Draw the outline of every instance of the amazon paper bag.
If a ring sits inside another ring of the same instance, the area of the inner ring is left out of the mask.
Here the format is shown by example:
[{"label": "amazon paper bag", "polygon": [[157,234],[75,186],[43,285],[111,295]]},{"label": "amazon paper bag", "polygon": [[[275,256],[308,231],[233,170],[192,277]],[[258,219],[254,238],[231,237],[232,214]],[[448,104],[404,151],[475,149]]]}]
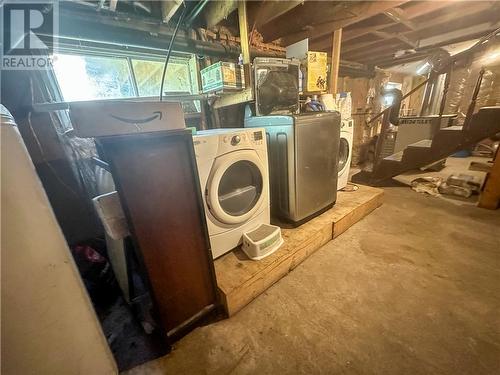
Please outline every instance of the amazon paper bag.
[{"label": "amazon paper bag", "polygon": [[73,125],[76,136],[83,138],[89,138],[118,135],[142,133],[171,130],[176,130],[185,128],[184,114],[180,103],[173,102],[157,101],[123,100],[99,100],[97,101],[89,101],[73,102],[69,104],[71,121]]}]

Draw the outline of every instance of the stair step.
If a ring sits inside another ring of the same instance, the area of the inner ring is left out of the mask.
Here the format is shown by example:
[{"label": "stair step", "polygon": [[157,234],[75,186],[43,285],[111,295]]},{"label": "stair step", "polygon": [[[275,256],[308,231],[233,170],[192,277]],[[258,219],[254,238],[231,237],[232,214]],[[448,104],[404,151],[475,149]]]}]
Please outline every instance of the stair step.
[{"label": "stair step", "polygon": [[403,151],[401,151],[399,152],[384,158],[383,160],[384,160],[395,162],[401,162],[403,158]]},{"label": "stair step", "polygon": [[[462,126],[452,126],[440,129],[435,135],[432,140],[432,146],[430,150],[425,147],[418,146],[406,148],[407,152],[407,157],[403,158],[402,152],[384,158],[373,172],[370,180],[372,184],[389,178],[411,169],[425,165],[446,157],[463,148],[469,146],[495,134],[500,132],[500,106],[495,107],[485,107],[480,109],[473,117],[469,129],[465,130]],[[411,153],[412,156],[419,153],[424,155],[420,161],[407,159]]]},{"label": "stair step", "polygon": [[407,148],[415,148],[419,149],[426,148],[430,148],[432,144],[432,140],[428,139],[425,139],[414,143],[407,146]]},{"label": "stair step", "polygon": [[453,125],[455,126],[444,127],[446,128],[441,128],[440,131],[451,131],[456,132],[460,131],[460,133],[463,129],[463,126],[459,125]]},{"label": "stair step", "polygon": [[446,150],[463,143],[466,135],[464,131],[462,126],[456,125],[440,129],[434,137],[432,145],[432,149],[437,151]]},{"label": "stair step", "polygon": [[429,158],[432,154],[431,147],[433,141],[429,139],[425,139],[415,143],[408,145],[405,149],[403,153],[403,162],[406,166],[410,166],[414,165],[416,168],[420,162]]}]

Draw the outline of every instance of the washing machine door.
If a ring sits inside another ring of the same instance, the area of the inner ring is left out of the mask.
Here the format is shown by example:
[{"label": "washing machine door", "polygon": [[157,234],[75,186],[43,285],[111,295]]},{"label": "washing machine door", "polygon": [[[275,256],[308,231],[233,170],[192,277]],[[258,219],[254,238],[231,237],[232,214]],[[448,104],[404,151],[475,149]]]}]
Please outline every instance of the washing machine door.
[{"label": "washing machine door", "polygon": [[237,224],[245,222],[250,219],[261,206],[266,196],[266,170],[255,151],[251,150],[239,150],[218,157],[215,161],[207,184],[206,199],[208,207],[213,216],[222,223],[231,224]]},{"label": "washing machine door", "polygon": [[350,154],[349,145],[348,140],[344,137],[341,136],[339,144],[339,148],[338,167],[338,176],[342,175],[344,171],[347,166]]}]

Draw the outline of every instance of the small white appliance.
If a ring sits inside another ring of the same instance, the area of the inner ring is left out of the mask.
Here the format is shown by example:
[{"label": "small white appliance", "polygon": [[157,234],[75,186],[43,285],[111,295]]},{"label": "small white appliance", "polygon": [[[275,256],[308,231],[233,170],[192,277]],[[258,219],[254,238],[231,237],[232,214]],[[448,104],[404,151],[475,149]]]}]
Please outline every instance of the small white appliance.
[{"label": "small white appliance", "polygon": [[342,119],[341,123],[340,138],[339,150],[338,165],[338,173],[337,190],[340,190],[347,186],[352,155],[352,151],[354,128],[354,124],[352,119]]},{"label": "small white appliance", "polygon": [[212,253],[214,259],[232,250],[242,242],[243,233],[252,231],[261,225],[270,223],[269,179],[266,137],[264,129],[258,128],[251,129],[216,129],[198,132],[193,138],[200,183],[203,199]]}]

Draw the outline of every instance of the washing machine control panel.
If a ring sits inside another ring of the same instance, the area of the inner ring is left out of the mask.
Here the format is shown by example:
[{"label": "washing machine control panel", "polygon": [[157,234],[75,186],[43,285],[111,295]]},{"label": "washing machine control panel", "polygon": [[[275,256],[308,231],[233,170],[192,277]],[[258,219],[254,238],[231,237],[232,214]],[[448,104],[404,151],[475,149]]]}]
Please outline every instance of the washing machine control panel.
[{"label": "washing machine control panel", "polygon": [[235,135],[231,137],[231,143],[232,145],[236,145],[240,143],[241,139],[242,138],[238,135]]},{"label": "washing machine control panel", "polygon": [[342,120],[341,123],[341,129],[348,128],[352,128],[353,126],[353,120],[351,119],[347,120]]},{"label": "washing machine control panel", "polygon": [[233,146],[256,145],[263,145],[263,131],[255,131],[253,132],[245,132],[240,134],[226,135],[222,137],[222,142],[229,145]]}]

